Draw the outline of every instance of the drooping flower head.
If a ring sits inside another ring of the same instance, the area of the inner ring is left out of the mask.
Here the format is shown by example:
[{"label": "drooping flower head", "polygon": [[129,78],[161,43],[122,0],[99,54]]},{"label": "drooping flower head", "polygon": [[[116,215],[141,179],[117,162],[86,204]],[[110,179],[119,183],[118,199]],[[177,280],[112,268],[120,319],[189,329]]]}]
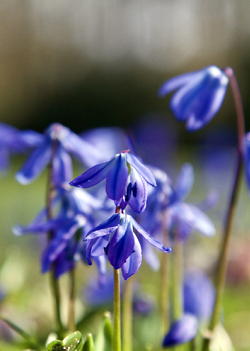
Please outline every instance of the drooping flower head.
[{"label": "drooping flower head", "polygon": [[42,140],[30,155],[20,171],[16,175],[16,179],[22,184],[28,184],[37,178],[46,166],[52,161],[53,175],[53,183],[57,185],[67,182],[72,178],[72,162],[69,154],[72,154],[77,160],[85,165],[90,166],[97,162],[101,162],[102,158],[98,150],[92,145],[85,141],[66,127],[58,123],[54,123],[47,128],[42,138]]},{"label": "drooping flower head", "polygon": [[209,66],[200,70],[180,75],[165,82],[159,89],[159,96],[162,97],[171,92],[177,90],[171,99],[170,104],[171,109],[178,120],[186,122],[186,127],[190,132],[201,128],[209,122],[219,110],[223,102],[229,80],[224,71],[215,66]]},{"label": "drooping flower head", "polygon": [[171,325],[169,330],[164,339],[162,345],[165,348],[167,348],[182,344],[188,342],[193,339],[196,335],[198,331],[198,321],[196,317],[194,315],[190,314],[184,314],[180,319],[176,321]]},{"label": "drooping flower head", "polygon": [[134,231],[134,229],[145,239],[152,245],[161,251],[170,252],[171,250],[163,245],[147,233],[130,215],[119,213],[112,216],[107,220],[91,230],[89,232],[85,237],[87,244],[87,259],[89,264],[92,265],[91,256],[96,255],[96,256],[106,254],[112,266],[116,269],[121,268],[123,276],[125,280],[137,272],[141,264],[142,258],[141,247],[138,239]]},{"label": "drooping flower head", "polygon": [[9,159],[11,154],[21,153],[25,153],[28,149],[35,146],[41,142],[41,134],[34,131],[29,130],[21,131],[14,127],[4,123],[0,123],[0,172],[7,170],[9,165]]},{"label": "drooping flower head", "polygon": [[128,153],[128,150],[114,156],[108,161],[98,164],[87,171],[70,182],[70,185],[83,188],[88,188],[97,184],[106,178],[106,192],[109,198],[114,201],[116,206],[120,206],[123,210],[128,203],[134,211],[141,212],[145,210],[147,198],[147,183],[153,186],[157,186],[154,177],[147,167],[146,167],[133,155]]}]

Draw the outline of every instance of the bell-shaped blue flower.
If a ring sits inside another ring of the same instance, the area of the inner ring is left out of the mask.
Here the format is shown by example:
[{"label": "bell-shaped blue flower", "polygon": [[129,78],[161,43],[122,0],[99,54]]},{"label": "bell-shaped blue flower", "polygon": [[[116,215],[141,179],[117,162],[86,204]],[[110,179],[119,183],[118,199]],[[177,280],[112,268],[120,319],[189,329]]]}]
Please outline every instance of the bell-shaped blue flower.
[{"label": "bell-shaped blue flower", "polygon": [[106,178],[106,192],[109,198],[115,202],[116,206],[120,206],[124,209],[128,203],[134,211],[141,212],[145,210],[147,197],[147,183],[153,186],[156,186],[155,178],[148,168],[143,165],[135,156],[128,153],[128,150],[116,155],[108,161],[98,164],[87,171],[70,182],[70,185],[83,188],[88,188],[97,184]]},{"label": "bell-shaped blue flower", "polygon": [[209,122],[219,110],[223,102],[229,80],[224,71],[215,66],[209,66],[200,70],[180,75],[165,82],[159,89],[159,96],[162,97],[171,92],[177,90],[171,99],[170,106],[174,114],[179,121],[186,121],[186,127],[190,132],[201,128]]},{"label": "bell-shaped blue flower", "polygon": [[141,264],[142,256],[140,243],[134,231],[134,229],[147,241],[152,245],[161,251],[170,252],[171,250],[163,245],[147,233],[130,215],[119,213],[112,216],[107,220],[91,230],[85,237],[88,246],[87,249],[87,259],[89,264],[92,265],[91,256],[96,249],[100,255],[105,252],[112,266],[116,269],[121,268],[124,279],[128,279],[129,277],[137,272]]},{"label": "bell-shaped blue flower", "polygon": [[20,171],[16,175],[17,181],[22,184],[28,184],[37,178],[46,166],[51,162],[53,171],[53,183],[59,185],[69,181],[72,177],[72,163],[70,155],[71,154],[80,162],[88,166],[90,166],[97,162],[101,162],[102,158],[99,151],[93,146],[74,133],[69,129],[58,123],[54,123],[47,129],[42,137],[42,141],[32,152]]},{"label": "bell-shaped blue flower", "polygon": [[167,348],[182,344],[188,342],[193,339],[196,335],[198,331],[198,321],[196,317],[194,315],[190,314],[184,314],[182,317],[171,325],[170,328],[163,341],[162,346]]}]

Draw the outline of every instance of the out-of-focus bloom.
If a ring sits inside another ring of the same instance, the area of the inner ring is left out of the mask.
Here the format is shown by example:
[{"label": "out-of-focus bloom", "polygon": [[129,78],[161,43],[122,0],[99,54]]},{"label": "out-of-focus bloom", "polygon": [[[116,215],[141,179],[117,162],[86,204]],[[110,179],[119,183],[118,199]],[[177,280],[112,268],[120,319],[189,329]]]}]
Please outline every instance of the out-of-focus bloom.
[{"label": "out-of-focus bloom", "polygon": [[21,153],[25,153],[28,149],[33,147],[37,145],[41,140],[42,136],[38,133],[34,131],[29,130],[21,131],[11,126],[4,123],[0,123],[0,172],[4,171],[8,169],[9,163],[9,159],[11,154]]},{"label": "out-of-focus bloom", "polygon": [[192,187],[194,178],[193,169],[191,164],[184,164],[177,179],[175,186],[173,189],[174,190],[169,200],[170,202],[168,209],[168,225],[171,232],[172,229],[176,229],[178,233],[178,240],[185,240],[192,234],[193,230],[197,230],[202,234],[206,236],[213,236],[215,233],[215,228],[212,222],[206,214],[196,206],[192,204],[183,202],[189,193]]},{"label": "out-of-focus bloom", "polygon": [[108,161],[98,164],[90,169],[70,182],[70,185],[83,188],[89,188],[99,183],[106,178],[106,192],[109,198],[115,201],[116,206],[120,206],[124,209],[128,203],[135,212],[141,212],[145,210],[147,198],[147,183],[153,186],[157,186],[154,177],[147,167],[144,166],[135,156],[128,153],[128,151],[125,151],[116,155]]},{"label": "out-of-focus bloom", "polygon": [[107,220],[91,230],[85,237],[87,244],[87,259],[89,264],[92,264],[91,259],[92,251],[97,251],[96,255],[101,254],[105,252],[112,266],[116,269],[121,268],[123,276],[125,280],[137,272],[141,264],[142,258],[141,247],[138,239],[133,230],[134,228],[140,234],[152,245],[161,251],[170,252],[171,250],[163,245],[147,233],[130,215],[119,213],[115,214]]},{"label": "out-of-focus bloom", "polygon": [[170,328],[163,341],[162,346],[168,348],[166,347],[171,347],[188,342],[193,339],[196,335],[198,331],[198,321],[196,317],[194,315],[190,314],[184,314],[182,317],[171,325]]},{"label": "out-of-focus bloom", "polygon": [[37,148],[32,152],[20,171],[16,175],[16,179],[22,184],[28,184],[38,177],[45,167],[52,161],[53,177],[53,183],[59,185],[72,179],[72,162],[69,154],[71,154],[80,162],[88,166],[90,166],[99,161],[103,159],[102,158],[98,150],[92,145],[85,141],[69,129],[58,123],[54,123],[47,129],[46,129],[42,139]]},{"label": "out-of-focus bloom", "polygon": [[184,280],[183,286],[184,302],[184,309],[185,313],[189,313],[195,315],[199,321],[207,321],[210,317],[213,309],[215,298],[215,289],[211,281],[206,275],[201,272],[194,271],[189,273],[185,275]]},{"label": "out-of-focus bloom", "polygon": [[163,97],[167,94],[177,89],[177,91],[171,99],[170,106],[177,119],[180,121],[186,121],[186,128],[191,131],[199,129],[209,122],[219,110],[223,102],[229,80],[224,71],[215,66],[209,66],[200,70],[180,75],[170,79],[164,83],[159,90],[159,96]]},{"label": "out-of-focus bloom", "polygon": [[245,169],[246,179],[249,191],[249,195],[250,193],[250,132],[247,132],[244,139],[244,151],[245,159]]},{"label": "out-of-focus bloom", "polygon": [[[83,232],[87,232],[96,224],[93,212],[101,209],[101,201],[100,201],[84,191],[79,189],[73,188],[69,190],[61,188],[53,203],[53,208],[59,204],[59,212],[54,219],[46,220],[46,210],[42,210],[32,223],[27,226],[14,226],[13,233],[18,236],[27,233],[45,233],[52,232],[52,237],[42,255],[41,264],[41,269],[44,274],[51,269],[51,265],[54,264],[55,272],[55,276],[57,277],[73,268],[79,257],[85,262],[86,260],[86,244],[82,242],[82,236],[77,236],[76,233],[79,228],[83,228]],[[105,257],[92,257],[98,267],[101,274],[105,274]]]}]

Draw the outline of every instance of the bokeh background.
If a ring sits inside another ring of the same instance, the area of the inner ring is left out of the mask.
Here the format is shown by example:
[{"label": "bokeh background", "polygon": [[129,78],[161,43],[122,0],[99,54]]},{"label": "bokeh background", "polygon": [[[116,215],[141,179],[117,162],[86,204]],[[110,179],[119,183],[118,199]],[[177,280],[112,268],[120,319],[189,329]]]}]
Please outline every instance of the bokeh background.
[{"label": "bokeh background", "polygon": [[[138,152],[147,163],[162,167],[174,178],[183,162],[194,163],[196,182],[189,201],[199,201],[205,197],[208,189],[216,188],[220,193],[219,203],[209,214],[216,224],[218,231],[217,237],[208,243],[203,239],[191,240],[188,245],[187,262],[211,270],[217,253],[222,223],[232,181],[235,156],[236,135],[235,112],[230,88],[227,93],[222,108],[212,121],[200,131],[187,133],[184,125],[176,122],[168,107],[169,96],[162,100],[157,98],[157,90],[164,81],[173,76],[209,65],[230,66],[234,68],[242,94],[246,119],[246,130],[250,130],[250,101],[248,97],[250,86],[250,0],[116,0],[103,1],[93,0],[1,0],[0,8],[0,120],[21,129],[33,129],[41,133],[50,123],[59,122],[79,133],[98,127],[119,126],[129,131]],[[45,311],[50,293],[41,294],[47,282],[45,277],[39,275],[40,241],[32,237],[16,238],[11,232],[11,227],[17,223],[27,224],[44,205],[46,176],[42,175],[36,182],[26,187],[19,185],[14,179],[14,174],[20,167],[25,158],[14,157],[10,172],[0,179],[1,202],[0,207],[1,229],[0,250],[1,280],[8,292],[6,307],[1,307],[12,319],[25,324],[30,331],[35,331],[41,321],[37,322],[37,295],[41,300],[39,310]],[[249,211],[250,207],[246,185],[242,183],[241,195],[234,232],[225,300],[224,317],[227,329],[237,350],[242,351],[250,350],[250,270]],[[147,291],[154,292],[154,288],[145,282]],[[27,283],[33,293],[25,292]],[[25,313],[30,316],[24,321],[21,316]],[[46,317],[42,317],[47,328]],[[79,175],[79,167],[75,172]]]}]

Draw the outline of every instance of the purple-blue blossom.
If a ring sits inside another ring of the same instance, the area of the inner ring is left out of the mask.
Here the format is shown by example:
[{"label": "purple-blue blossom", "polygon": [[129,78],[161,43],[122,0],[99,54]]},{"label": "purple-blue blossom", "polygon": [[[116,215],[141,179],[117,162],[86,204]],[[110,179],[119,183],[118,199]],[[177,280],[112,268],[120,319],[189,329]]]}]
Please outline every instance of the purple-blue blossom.
[{"label": "purple-blue blossom", "polygon": [[21,131],[14,127],[4,123],[0,122],[0,172],[7,170],[9,166],[9,159],[11,154],[21,153],[25,153],[29,149],[39,144],[41,141],[42,135],[34,131],[29,130]]},{"label": "purple-blue blossom", "polygon": [[249,195],[250,193],[250,132],[247,132],[244,139],[244,151],[245,167],[245,171],[246,179],[248,187]]},{"label": "purple-blue blossom", "polygon": [[58,123],[54,123],[47,128],[42,136],[42,140],[32,152],[19,172],[17,172],[16,177],[17,181],[22,184],[28,184],[36,179],[47,165],[51,162],[52,163],[53,183],[59,185],[72,179],[72,162],[69,154],[71,154],[80,162],[85,165],[90,166],[102,160],[100,152],[92,145],[85,141],[66,127]]},{"label": "purple-blue blossom", "polygon": [[141,264],[142,258],[141,247],[138,239],[134,231],[134,229],[148,242],[159,250],[166,252],[170,252],[171,250],[163,245],[151,236],[129,215],[120,213],[116,213],[107,220],[91,230],[89,232],[85,237],[87,244],[87,256],[88,264],[92,265],[91,256],[94,255],[101,255],[105,252],[112,266],[116,269],[121,268],[123,276],[125,280],[137,272]]},{"label": "purple-blue blossom", "polygon": [[159,90],[159,96],[163,97],[172,91],[177,90],[172,97],[170,101],[170,107],[176,117],[180,121],[186,121],[186,127],[190,132],[201,128],[209,122],[219,110],[223,102],[229,80],[224,71],[215,66],[209,66],[200,70],[180,75],[170,79],[164,83],[162,85]]},{"label": "purple-blue blossom", "polygon": [[163,341],[162,346],[165,348],[171,347],[185,343],[191,341],[196,335],[198,331],[198,320],[194,315],[190,314],[184,314],[180,319],[171,324],[170,328]]},{"label": "purple-blue blossom", "polygon": [[85,172],[70,182],[70,185],[82,188],[89,188],[99,183],[106,178],[106,192],[109,198],[114,201],[116,206],[120,206],[123,210],[128,203],[135,212],[142,212],[145,210],[147,198],[147,183],[153,186],[156,186],[155,178],[149,169],[140,162],[135,156],[128,153],[128,151],[124,151],[123,153],[117,154],[108,161],[96,165]]}]

